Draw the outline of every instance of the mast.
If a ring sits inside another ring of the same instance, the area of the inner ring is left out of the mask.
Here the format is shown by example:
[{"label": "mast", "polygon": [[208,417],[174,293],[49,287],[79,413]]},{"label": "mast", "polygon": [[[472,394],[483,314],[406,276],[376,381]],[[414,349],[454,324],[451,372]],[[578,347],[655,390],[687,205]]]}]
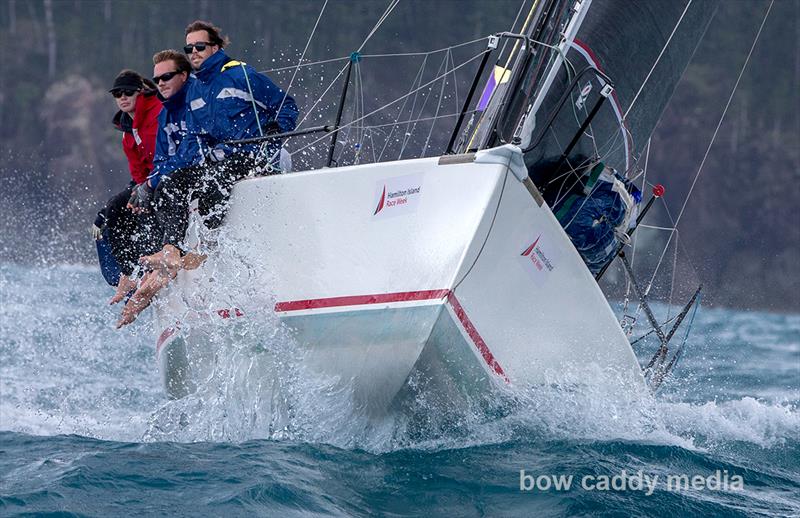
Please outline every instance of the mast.
[{"label": "mast", "polygon": [[527,147],[530,142],[536,122],[536,118],[539,110],[556,77],[564,62],[564,58],[569,48],[572,44],[591,6],[592,0],[578,0],[574,8],[574,13],[565,32],[561,42],[558,47],[558,52],[541,87],[535,96],[533,104],[528,111],[526,115],[519,133],[520,137],[520,143],[523,148]]},{"label": "mast", "polygon": [[[503,33],[504,37],[518,38],[504,65],[495,64],[495,76],[501,75],[508,80],[499,81],[471,137],[465,146],[468,151],[505,144],[513,140],[520,120],[525,113],[530,113],[530,99],[539,84],[544,70],[557,70],[563,62],[564,51],[580,27],[592,0],[534,0],[527,22],[520,34]],[[552,79],[539,90],[538,97],[550,87]]]}]

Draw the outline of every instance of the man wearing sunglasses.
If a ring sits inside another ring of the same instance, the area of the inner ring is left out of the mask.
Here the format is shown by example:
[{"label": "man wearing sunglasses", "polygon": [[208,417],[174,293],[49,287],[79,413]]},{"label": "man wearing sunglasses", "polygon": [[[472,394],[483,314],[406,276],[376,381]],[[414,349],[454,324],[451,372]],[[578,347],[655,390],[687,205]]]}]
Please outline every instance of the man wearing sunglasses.
[{"label": "man wearing sunglasses", "polygon": [[188,266],[186,259],[195,258],[183,243],[188,225],[188,205],[190,199],[198,199],[198,210],[208,228],[213,229],[220,225],[227,211],[228,200],[234,183],[251,174],[257,174],[257,169],[278,161],[281,144],[279,140],[271,141],[265,151],[256,144],[234,145],[231,141],[287,132],[295,128],[298,109],[293,99],[264,75],[244,63],[230,59],[223,49],[228,42],[218,27],[203,21],[195,21],[186,28],[186,45],[184,49],[195,72],[196,79],[187,89],[187,130],[190,138],[195,138],[200,149],[192,167],[181,169],[162,179],[157,195],[159,222],[163,222],[164,246],[160,252],[140,259],[141,263],[154,272],[131,298],[122,313],[118,326],[129,324],[150,302],[155,294],[175,276],[180,268]]},{"label": "man wearing sunglasses", "polygon": [[[187,137],[186,116],[187,112],[186,93],[194,79],[191,75],[192,67],[186,56],[175,50],[167,49],[153,55],[154,71],[153,81],[156,85],[163,108],[158,118],[158,130],[152,171],[145,181],[140,184],[134,189],[127,206],[135,212],[144,213],[155,211],[156,220],[153,226],[153,233],[157,236],[159,247],[163,238],[163,223],[155,194],[162,177],[168,176],[174,172],[191,167],[195,161],[199,151],[196,138]],[[162,282],[158,272],[151,271],[146,273],[142,281],[145,292]]]},{"label": "man wearing sunglasses", "polygon": [[162,175],[168,175],[174,171],[191,166],[195,161],[199,151],[196,139],[188,138],[186,120],[187,111],[186,94],[193,81],[191,64],[186,56],[175,50],[169,49],[158,52],[153,56],[154,70],[153,82],[156,84],[163,107],[159,119],[153,170],[145,184],[147,192],[135,202],[147,208]]}]

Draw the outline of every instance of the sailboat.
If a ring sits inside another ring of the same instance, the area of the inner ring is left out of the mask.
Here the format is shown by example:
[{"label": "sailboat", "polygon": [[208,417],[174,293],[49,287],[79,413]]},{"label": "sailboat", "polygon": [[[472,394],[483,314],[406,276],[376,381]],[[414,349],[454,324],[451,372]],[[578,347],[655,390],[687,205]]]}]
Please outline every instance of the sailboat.
[{"label": "sailboat", "polygon": [[[236,246],[235,261],[211,253],[202,268],[182,272],[156,303],[157,353],[165,388],[171,398],[184,397],[209,375],[218,361],[218,343],[197,322],[266,319],[287,330],[302,350],[306,368],[348,386],[356,403],[375,413],[386,412],[411,377],[424,373],[439,389],[468,397],[547,384],[566,371],[585,378],[608,372],[643,390],[652,379],[642,366],[597,280],[616,257],[645,211],[636,198],[643,194],[632,183],[642,151],[716,10],[716,0],[641,1],[581,0],[535,0],[512,31],[490,35],[448,146],[435,156],[332,167],[245,179],[235,186],[223,231]],[[602,213],[588,229],[573,224],[601,191],[622,205],[622,218],[589,247],[577,244],[594,227],[613,219]],[[236,278],[261,295],[258,306],[240,298],[214,299],[214,286],[221,278]],[[338,121],[325,127],[334,142],[343,125]],[[654,365],[667,364],[666,351],[660,351]]]}]

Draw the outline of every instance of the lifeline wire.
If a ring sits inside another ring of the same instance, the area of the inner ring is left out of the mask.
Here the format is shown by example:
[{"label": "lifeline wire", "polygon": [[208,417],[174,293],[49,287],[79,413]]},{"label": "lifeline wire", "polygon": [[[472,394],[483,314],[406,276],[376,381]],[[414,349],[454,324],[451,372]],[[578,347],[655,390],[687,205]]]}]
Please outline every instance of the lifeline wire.
[{"label": "lifeline wire", "polygon": [[[447,64],[449,60],[449,54],[447,53],[436,73],[438,76],[443,69],[445,73],[438,77],[442,77],[442,91],[446,81],[446,77],[448,74]],[[408,125],[406,128],[406,134],[398,158],[399,161],[412,135],[416,129],[417,122],[415,122],[409,131]],[[417,117],[421,117],[423,113],[428,101],[431,97],[433,87],[432,83],[428,90],[428,94],[425,98],[421,108],[420,109]],[[414,115],[414,107],[412,104],[411,114],[412,118]],[[441,104],[441,95],[439,101]]]},{"label": "lifeline wire", "polygon": [[[414,89],[414,87],[418,82],[421,84],[428,58],[426,54],[421,65],[412,83],[410,93],[419,91]],[[378,157],[378,161],[380,161],[389,144],[389,140],[392,136],[396,128],[394,126],[386,138],[384,145]],[[406,98],[395,119],[395,125],[400,117],[405,111],[408,102],[408,98]],[[413,108],[410,116],[413,117]],[[416,94],[413,100],[416,101]]]},{"label": "lifeline wire", "polygon": [[295,65],[270,69],[266,69],[259,72],[266,74],[274,72],[278,72],[297,68],[306,67],[324,64],[332,62],[347,60],[349,59],[349,56],[343,56],[345,57],[333,58],[314,62],[304,63],[299,63]]}]

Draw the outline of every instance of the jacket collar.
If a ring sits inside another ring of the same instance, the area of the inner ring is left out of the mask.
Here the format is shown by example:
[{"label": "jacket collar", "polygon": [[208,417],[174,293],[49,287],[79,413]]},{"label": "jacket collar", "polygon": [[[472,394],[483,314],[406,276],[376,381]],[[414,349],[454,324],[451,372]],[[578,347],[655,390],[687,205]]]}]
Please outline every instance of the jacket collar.
[{"label": "jacket collar", "polygon": [[[134,112],[135,120],[140,121],[145,120],[147,113],[154,109],[160,109],[160,103],[154,91],[143,92],[137,97]],[[120,110],[115,115],[112,122],[118,130],[128,133],[133,133],[134,123],[134,117]]]},{"label": "jacket collar", "polygon": [[202,82],[205,83],[209,82],[220,72],[223,65],[230,59],[222,48],[204,61],[201,66],[200,69],[195,72],[196,77]]},{"label": "jacket collar", "polygon": [[145,119],[150,111],[155,110],[160,111],[161,107],[160,101],[157,97],[157,91],[145,91],[138,96],[135,107],[135,113],[134,120],[141,121]]},{"label": "jacket collar", "polygon": [[186,81],[180,90],[167,99],[163,98],[159,93],[158,96],[166,110],[173,111],[182,108],[185,104],[186,95],[191,83],[195,81],[194,76],[189,75]]}]

